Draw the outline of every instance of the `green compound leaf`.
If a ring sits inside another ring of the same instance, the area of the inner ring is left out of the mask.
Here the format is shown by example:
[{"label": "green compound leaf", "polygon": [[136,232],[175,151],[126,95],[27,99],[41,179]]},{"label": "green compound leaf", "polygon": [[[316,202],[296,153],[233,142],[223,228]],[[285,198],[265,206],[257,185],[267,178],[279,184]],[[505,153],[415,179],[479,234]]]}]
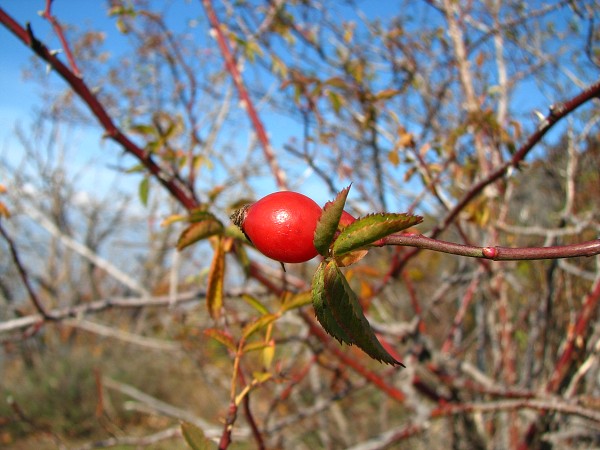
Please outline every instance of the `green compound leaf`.
[{"label": "green compound leaf", "polygon": [[423,218],[419,216],[402,213],[403,214],[391,213],[378,213],[366,216],[359,219],[349,225],[340,233],[333,246],[333,253],[338,256],[366,246],[374,242],[391,234],[398,232],[422,222]]},{"label": "green compound leaf", "polygon": [[320,254],[325,257],[329,256],[329,248],[332,243],[342,215],[347,196],[351,186],[351,185],[339,192],[335,200],[325,205],[324,210],[317,224],[314,237],[314,243],[315,247]]},{"label": "green compound leaf", "polygon": [[330,308],[326,299],[327,294],[324,280],[325,270],[327,263],[325,262],[321,262],[316,271],[312,283],[312,299],[316,317],[327,333],[334,337],[341,343],[345,343],[349,345],[353,344],[352,340],[337,322]]},{"label": "green compound leaf", "polygon": [[335,320],[348,338],[372,358],[391,365],[404,365],[386,351],[375,335],[364,313],[356,295],[351,288],[346,279],[335,262],[331,261],[323,268],[323,282],[326,305],[330,308],[325,310],[331,312]]}]

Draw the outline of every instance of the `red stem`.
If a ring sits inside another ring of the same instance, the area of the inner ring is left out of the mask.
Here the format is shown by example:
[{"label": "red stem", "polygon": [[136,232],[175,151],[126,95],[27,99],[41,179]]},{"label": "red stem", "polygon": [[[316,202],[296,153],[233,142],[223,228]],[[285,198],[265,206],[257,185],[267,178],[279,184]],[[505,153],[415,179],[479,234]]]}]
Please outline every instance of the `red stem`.
[{"label": "red stem", "polygon": [[76,63],[67,41],[64,35],[64,32],[62,27],[56,18],[52,15],[51,10],[51,5],[53,0],[46,0],[46,7],[42,14],[43,17],[50,22],[61,43],[62,46],[72,71],[74,75],[80,78],[83,77]]},{"label": "red stem", "polygon": [[239,96],[242,101],[262,147],[266,159],[276,180],[277,185],[280,190],[287,190],[287,185],[284,172],[279,167],[265,129],[252,100],[249,95],[237,66],[235,59],[230,50],[227,38],[223,32],[222,26],[215,12],[211,0],[202,0],[202,2],[225,63],[226,69],[230,74],[236,87]]},{"label": "red stem", "polygon": [[494,170],[485,178],[476,183],[452,209],[448,214],[440,226],[435,228],[432,234],[435,237],[449,225],[471,200],[484,190],[484,188],[505,175],[510,168],[518,168],[521,162],[531,150],[556,123],[581,106],[592,99],[600,97],[600,81],[597,81],[579,94],[566,102],[552,105],[549,113],[540,124],[537,129],[518,150],[511,159]]},{"label": "red stem", "polygon": [[379,246],[386,245],[394,245],[415,247],[415,251],[426,249],[462,256],[487,259],[497,261],[551,259],[585,256],[592,256],[600,254],[600,239],[574,244],[560,246],[513,248],[497,246],[489,247],[480,247],[453,243],[435,239],[418,234],[393,234],[383,239]]}]

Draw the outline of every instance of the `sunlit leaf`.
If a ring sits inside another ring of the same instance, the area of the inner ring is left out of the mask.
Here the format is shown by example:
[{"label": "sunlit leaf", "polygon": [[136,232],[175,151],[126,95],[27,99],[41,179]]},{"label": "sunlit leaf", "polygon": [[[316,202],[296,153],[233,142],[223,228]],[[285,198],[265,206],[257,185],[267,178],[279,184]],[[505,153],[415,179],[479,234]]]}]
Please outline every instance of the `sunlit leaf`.
[{"label": "sunlit leaf", "polygon": [[341,108],[344,106],[345,102],[344,97],[339,94],[338,93],[331,90],[327,90],[327,95],[333,109],[336,114],[340,112]]},{"label": "sunlit leaf", "polygon": [[242,350],[244,354],[245,353],[246,353],[254,351],[262,351],[270,345],[269,343],[262,340],[259,341],[255,341],[244,345]]},{"label": "sunlit leaf", "polygon": [[351,340],[355,344],[373,358],[382,362],[394,365],[403,365],[388,353],[378,340],[365,316],[357,297],[333,260],[325,266],[323,276],[325,298],[328,306],[335,320]]},{"label": "sunlit leaf", "polygon": [[276,320],[278,316],[274,314],[266,314],[257,319],[248,325],[243,329],[243,337],[246,339],[252,335],[252,334]]},{"label": "sunlit leaf", "polygon": [[262,315],[269,314],[269,312],[268,308],[261,303],[258,299],[248,294],[244,294],[243,293],[242,298],[246,303],[252,307]]},{"label": "sunlit leaf", "polygon": [[387,100],[401,93],[401,91],[397,89],[385,89],[375,94],[375,100]]},{"label": "sunlit leaf", "polygon": [[181,428],[182,434],[187,444],[194,450],[210,450],[218,448],[216,444],[206,437],[202,429],[195,425],[188,422],[181,422]]},{"label": "sunlit leaf", "polygon": [[0,217],[10,218],[11,216],[10,210],[8,209],[4,203],[5,202],[0,202]]},{"label": "sunlit leaf", "polygon": [[300,293],[291,295],[285,299],[283,303],[281,308],[282,312],[284,312],[292,309],[299,308],[308,304],[312,302],[312,296],[310,291]]},{"label": "sunlit leaf", "polygon": [[356,263],[365,257],[368,253],[368,249],[358,249],[360,250],[355,250],[351,252],[345,253],[341,255],[336,255],[334,258],[339,267],[346,267]]},{"label": "sunlit leaf", "polygon": [[206,297],[208,312],[213,319],[217,319],[220,315],[223,302],[223,289],[225,269],[225,250],[223,244],[224,239],[218,239],[209,272]]},{"label": "sunlit leaf", "polygon": [[339,192],[335,200],[326,204],[316,227],[314,238],[314,245],[318,252],[323,256],[329,256],[329,248],[332,243],[340,221],[341,216],[343,212],[347,196],[351,186],[348,187]]},{"label": "sunlit leaf", "polygon": [[259,383],[263,383],[267,381],[273,377],[272,373],[268,372],[253,372],[253,380]]},{"label": "sunlit leaf", "polygon": [[344,90],[348,88],[348,84],[343,78],[339,77],[333,77],[324,81],[323,84],[326,85],[339,88]]},{"label": "sunlit leaf", "polygon": [[223,229],[223,226],[219,220],[208,219],[200,222],[191,223],[181,234],[177,243],[177,249],[181,250],[201,240],[220,233]]},{"label": "sunlit leaf", "polygon": [[392,165],[394,165],[396,168],[400,163],[400,159],[398,150],[397,148],[392,150],[388,153],[388,159]]},{"label": "sunlit leaf", "polygon": [[263,367],[267,370],[270,369],[275,355],[275,349],[276,349],[274,341],[270,341],[268,346],[265,347],[262,352]]},{"label": "sunlit leaf", "polygon": [[221,330],[210,328],[208,329],[204,330],[204,334],[210,337],[218,342],[222,344],[230,350],[236,352],[236,345],[232,337],[228,334]]},{"label": "sunlit leaf", "polygon": [[156,128],[152,125],[146,124],[138,124],[131,127],[130,126],[130,131],[138,134],[143,135],[157,136],[157,132]]},{"label": "sunlit leaf", "polygon": [[338,256],[361,248],[391,234],[398,232],[422,222],[422,217],[408,214],[382,213],[370,215],[360,218],[343,229],[333,244],[333,254]]},{"label": "sunlit leaf", "polygon": [[138,192],[141,203],[145,206],[147,206],[148,202],[149,195],[150,179],[149,177],[144,177],[140,183],[139,186]]}]

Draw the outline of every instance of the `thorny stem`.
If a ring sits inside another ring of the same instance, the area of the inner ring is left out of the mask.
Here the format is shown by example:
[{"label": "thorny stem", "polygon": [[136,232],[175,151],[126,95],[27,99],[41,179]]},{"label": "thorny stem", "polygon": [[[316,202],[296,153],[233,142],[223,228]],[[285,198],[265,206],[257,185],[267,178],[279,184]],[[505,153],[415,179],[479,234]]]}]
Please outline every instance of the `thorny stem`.
[{"label": "thorny stem", "polygon": [[548,115],[542,120],[537,129],[515,153],[512,158],[494,170],[486,177],[474,185],[452,209],[440,225],[436,227],[433,233],[434,238],[449,225],[465,207],[469,203],[489,185],[502,177],[512,168],[518,168],[520,164],[531,150],[556,123],[578,108],[592,99],[600,97],[600,80],[599,80],[568,101],[551,105]]},{"label": "thorny stem", "polygon": [[481,247],[448,242],[431,238],[418,234],[394,234],[382,239],[380,246],[387,245],[409,246],[418,249],[425,249],[462,256],[487,259],[497,261],[552,259],[577,257],[584,256],[592,256],[600,254],[600,239],[574,244],[559,246],[513,248],[497,246],[487,247]]},{"label": "thorny stem", "polygon": [[122,146],[126,152],[136,157],[146,168],[188,211],[197,207],[199,203],[194,194],[180,179],[165,172],[148,153],[134,143],[116,126],[113,120],[97,97],[92,92],[84,80],[58,59],[56,55],[52,52],[40,41],[34,35],[30,25],[25,29],[10,16],[4,9],[0,8],[0,23],[26,45],[36,54],[50,65],[69,85],[88,107],[92,113],[98,120],[105,131],[105,135]]}]

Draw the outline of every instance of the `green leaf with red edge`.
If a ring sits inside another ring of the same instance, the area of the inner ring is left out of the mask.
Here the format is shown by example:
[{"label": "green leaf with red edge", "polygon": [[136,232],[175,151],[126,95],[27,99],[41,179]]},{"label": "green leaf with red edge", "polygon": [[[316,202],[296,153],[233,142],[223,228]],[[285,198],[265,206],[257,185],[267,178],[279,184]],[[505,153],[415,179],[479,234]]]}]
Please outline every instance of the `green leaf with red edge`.
[{"label": "green leaf with red edge", "polygon": [[339,192],[334,201],[327,203],[319,220],[316,228],[313,242],[319,254],[326,257],[329,256],[329,248],[334,239],[344,208],[347,196],[351,186],[351,185]]},{"label": "green leaf with red edge", "polygon": [[220,233],[222,232],[224,228],[221,222],[216,219],[209,218],[205,220],[191,223],[181,234],[177,242],[177,248],[179,251],[201,240]]},{"label": "green leaf with red edge", "polygon": [[388,353],[376,337],[365,315],[356,295],[337,265],[333,260],[325,265],[323,272],[324,296],[327,305],[338,325],[351,340],[355,344],[371,357],[384,363],[392,365],[404,365]]},{"label": "green leaf with red edge", "polygon": [[236,345],[232,337],[232,336],[221,330],[213,328],[208,329],[204,330],[204,334],[209,337],[222,344],[230,350],[234,352],[236,351]]},{"label": "green leaf with red edge", "polygon": [[314,275],[312,283],[312,297],[316,318],[323,327],[326,332],[335,338],[341,343],[345,343],[349,345],[353,345],[353,340],[349,337],[341,326],[337,322],[331,310],[326,298],[327,294],[324,279],[326,263],[325,261],[320,263]]},{"label": "green leaf with red edge", "polygon": [[181,428],[182,434],[185,440],[189,447],[193,450],[212,450],[217,448],[216,444],[206,437],[202,429],[195,425],[188,422],[181,422]]},{"label": "green leaf with red edge", "polygon": [[400,214],[394,213],[376,213],[360,218],[343,229],[333,244],[333,255],[338,256],[359,249],[373,243],[382,238],[394,233],[398,232],[422,222],[423,217],[404,213]]},{"label": "green leaf with red edge", "polygon": [[216,320],[220,315],[223,304],[223,291],[225,268],[225,252],[223,239],[220,238],[217,243],[213,256],[209,272],[208,279],[206,296],[207,308],[211,317]]}]

